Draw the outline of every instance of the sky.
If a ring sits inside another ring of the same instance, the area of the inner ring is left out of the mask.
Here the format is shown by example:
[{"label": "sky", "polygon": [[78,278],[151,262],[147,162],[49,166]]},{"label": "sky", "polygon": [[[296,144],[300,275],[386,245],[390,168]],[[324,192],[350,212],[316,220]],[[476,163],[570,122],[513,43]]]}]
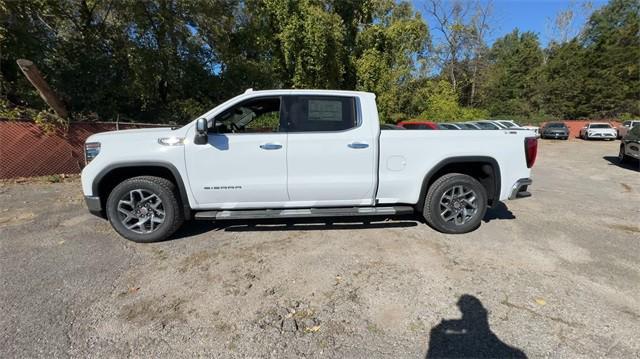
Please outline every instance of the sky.
[{"label": "sky", "polygon": [[[581,28],[588,18],[588,14],[581,10],[581,4],[585,2],[580,0],[492,0],[493,5],[492,18],[492,29],[488,41],[490,45],[495,39],[499,38],[512,31],[516,27],[522,31],[531,31],[538,34],[542,45],[546,46],[550,39],[552,32],[549,27],[558,12],[572,8],[576,10],[577,15],[573,26],[577,29]],[[433,24],[430,18],[424,10],[424,4],[425,0],[413,0],[414,8],[422,13],[423,17],[428,21],[431,28],[432,36],[436,42],[438,34],[433,29]],[[607,3],[607,1],[601,0],[591,0],[592,10],[598,9]],[[479,0],[485,4],[490,0]]]}]

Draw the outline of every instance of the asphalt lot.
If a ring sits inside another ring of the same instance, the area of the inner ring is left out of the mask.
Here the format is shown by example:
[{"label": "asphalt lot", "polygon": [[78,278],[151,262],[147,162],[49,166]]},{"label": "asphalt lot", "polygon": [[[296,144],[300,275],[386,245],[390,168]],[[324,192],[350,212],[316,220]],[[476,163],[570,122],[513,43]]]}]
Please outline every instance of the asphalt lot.
[{"label": "asphalt lot", "polygon": [[131,243],[117,236],[107,223],[86,213],[78,179],[54,182],[3,183],[0,190],[0,357],[143,357],[156,356],[191,357],[195,355],[222,357],[384,357],[467,356],[640,357],[640,306],[640,171],[616,165],[618,142],[542,141],[541,145],[533,176],[532,198],[509,202],[489,212],[481,228],[467,235],[441,235],[411,216],[370,223],[248,222],[191,223],[172,240],[148,245]]}]

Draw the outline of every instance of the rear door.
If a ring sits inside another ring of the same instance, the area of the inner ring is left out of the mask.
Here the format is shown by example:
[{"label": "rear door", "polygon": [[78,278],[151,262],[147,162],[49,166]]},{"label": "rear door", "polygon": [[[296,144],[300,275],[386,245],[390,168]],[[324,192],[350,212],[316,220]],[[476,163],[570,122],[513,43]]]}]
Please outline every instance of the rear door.
[{"label": "rear door", "polygon": [[375,142],[376,136],[369,123],[362,123],[359,97],[345,96],[290,95],[284,97],[284,116],[287,123],[287,188],[291,206],[311,207],[318,206],[373,205],[374,187],[376,175],[375,152],[377,146]]}]

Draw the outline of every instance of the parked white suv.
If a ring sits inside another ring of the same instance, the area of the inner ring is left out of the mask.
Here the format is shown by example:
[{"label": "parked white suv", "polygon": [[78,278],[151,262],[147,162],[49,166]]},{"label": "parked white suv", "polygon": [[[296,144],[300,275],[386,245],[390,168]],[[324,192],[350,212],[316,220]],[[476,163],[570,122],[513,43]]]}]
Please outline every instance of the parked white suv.
[{"label": "parked white suv", "polygon": [[117,131],[97,134],[90,137],[86,144],[87,165],[82,172],[82,187],[90,211],[108,219],[119,234],[133,241],[150,242],[167,238],[187,219],[230,219],[393,215],[419,211],[433,228],[446,233],[465,233],[478,227],[487,207],[503,200],[529,196],[530,170],[536,158],[537,140],[531,131],[381,131],[374,93],[320,90],[287,90],[249,91],[225,102],[183,127]]},{"label": "parked white suv", "polygon": [[589,123],[580,130],[580,137],[585,140],[596,139],[605,139],[612,140],[617,138],[617,131],[608,123]]}]

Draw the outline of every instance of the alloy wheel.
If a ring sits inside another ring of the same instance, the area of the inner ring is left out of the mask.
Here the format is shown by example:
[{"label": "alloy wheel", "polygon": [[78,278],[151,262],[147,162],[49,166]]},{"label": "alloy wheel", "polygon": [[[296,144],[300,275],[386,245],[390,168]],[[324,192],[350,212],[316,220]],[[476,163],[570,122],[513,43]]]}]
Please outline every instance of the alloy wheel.
[{"label": "alloy wheel", "polygon": [[120,221],[127,229],[139,234],[147,234],[156,231],[165,220],[165,213],[162,201],[158,195],[146,189],[134,189],[123,195],[120,199],[118,203],[117,209]]},{"label": "alloy wheel", "polygon": [[456,225],[463,225],[471,220],[478,210],[477,201],[477,196],[474,190],[464,185],[455,185],[443,193],[440,199],[439,206],[441,218],[446,222],[450,222]]}]

